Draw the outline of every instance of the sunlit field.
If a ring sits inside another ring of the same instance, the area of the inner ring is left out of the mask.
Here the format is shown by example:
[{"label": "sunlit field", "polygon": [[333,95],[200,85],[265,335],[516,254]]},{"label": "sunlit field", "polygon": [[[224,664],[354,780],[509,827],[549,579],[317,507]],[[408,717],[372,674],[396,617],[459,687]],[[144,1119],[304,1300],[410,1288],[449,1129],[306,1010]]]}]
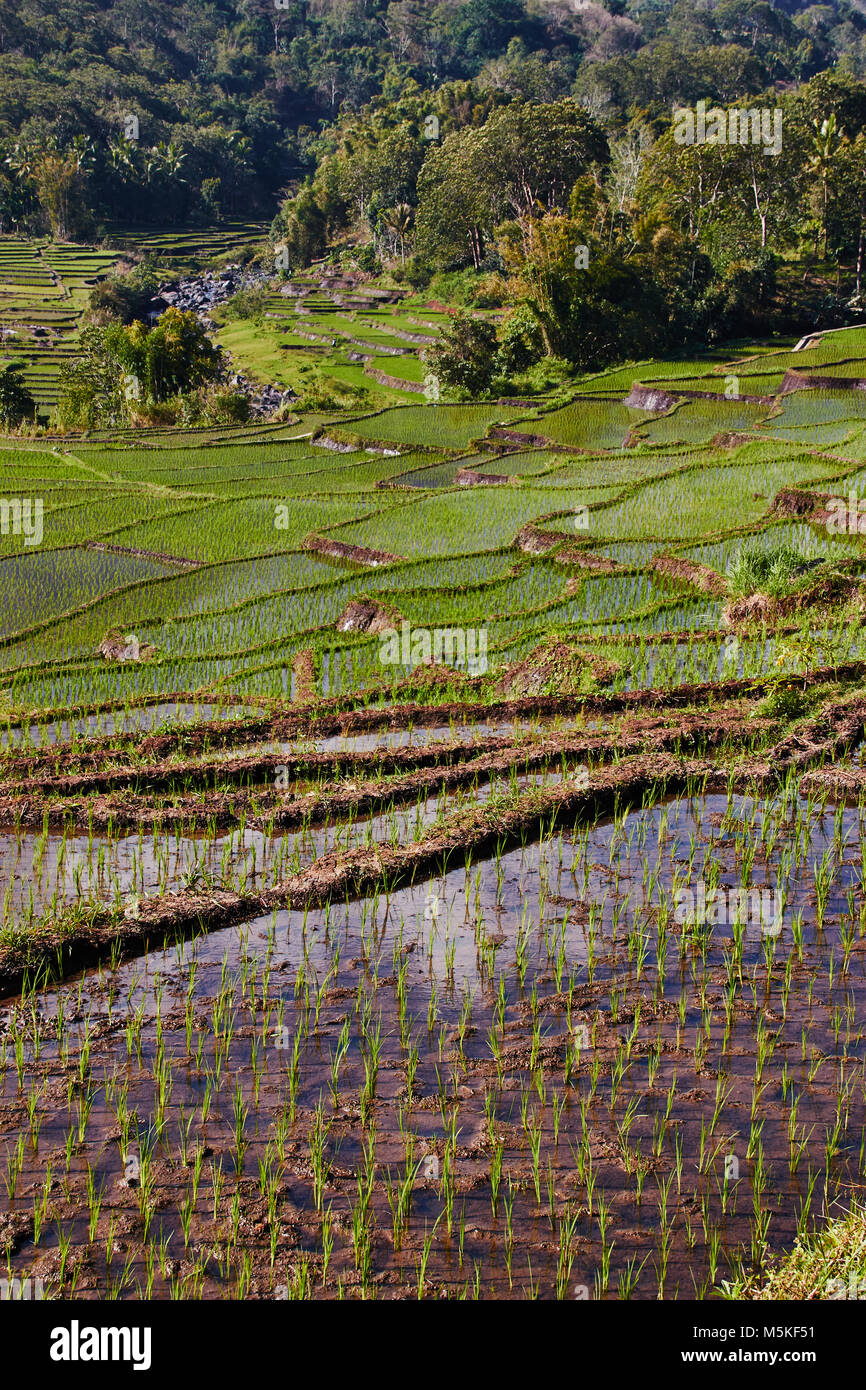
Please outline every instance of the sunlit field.
[{"label": "sunlit field", "polygon": [[[818,1234],[835,1202],[847,1210],[866,1177],[863,846],[866,833],[864,569],[858,502],[866,494],[863,329],[810,345],[650,363],[597,375],[557,403],[398,404],[233,427],[55,434],[3,441],[0,555],[0,899],[0,1238],[7,1272],[62,1298],[413,1298],[686,1299],[760,1295],[773,1264]],[[7,280],[46,294],[68,273],[48,248],[8,259]],[[363,331],[387,348],[387,323],[366,316]]]}]

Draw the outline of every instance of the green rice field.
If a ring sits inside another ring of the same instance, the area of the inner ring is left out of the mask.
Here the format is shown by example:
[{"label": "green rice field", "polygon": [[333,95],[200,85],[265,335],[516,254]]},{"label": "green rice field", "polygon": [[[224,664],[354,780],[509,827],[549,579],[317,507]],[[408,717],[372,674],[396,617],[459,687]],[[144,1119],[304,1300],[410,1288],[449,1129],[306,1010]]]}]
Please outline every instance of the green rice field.
[{"label": "green rice field", "polygon": [[[553,401],[435,403],[397,387],[363,407],[236,426],[23,434],[0,441],[0,1217],[8,1288],[29,1277],[51,1299],[716,1299],[761,1297],[768,1273],[824,1232],[827,1209],[856,1200],[866,1174],[864,1087],[866,616],[866,427],[861,394],[843,385],[778,392],[784,374],[866,362],[865,334],[851,329],[804,349],[718,350],[700,360],[641,362],[576,382]],[[387,375],[409,374],[420,305],[340,305],[313,284],[262,349],[287,365],[319,334],[334,364],[356,336]],[[79,248],[10,247],[0,294],[73,305],[102,265]],[[682,395],[732,374],[767,401]]]},{"label": "green rice field", "polygon": [[[683,400],[662,414],[581,396],[554,410],[492,404],[416,404],[230,430],[120,432],[8,446],[1,457],[8,497],[40,498],[43,534],[39,542],[10,524],[0,539],[0,592],[3,596],[2,697],[8,710],[73,706],[154,696],[169,678],[177,690],[278,698],[290,689],[293,654],[307,649],[330,695],[375,687],[391,674],[377,662],[378,641],[334,626],[354,592],[383,601],[418,626],[445,626],[467,617],[462,591],[473,592],[472,622],[486,620],[491,670],[506,667],[520,645],[556,633],[606,639],[599,653],[625,634],[635,646],[614,682],[629,687],[646,678],[639,655],[658,629],[658,614],[673,613],[689,636],[675,678],[688,681],[693,661],[712,671],[715,636],[699,618],[707,603],[695,589],[652,568],[656,553],[681,554],[724,574],[740,548],[782,536],[772,500],[782,488],[862,492],[858,436],[862,393],[801,390],[759,407],[731,400]],[[860,563],[860,536],[834,536],[807,521],[797,528],[795,547],[806,557]],[[132,627],[155,651],[148,663],[108,666],[97,649],[106,631]],[[626,585],[589,578],[596,554],[632,576],[652,575],[652,602]],[[618,373],[623,399],[635,381],[680,380],[667,362]],[[527,525],[550,537],[554,550],[535,555],[516,542]],[[850,361],[863,336],[856,329],[829,339],[840,360]],[[832,364],[827,345],[796,354],[799,371]],[[484,577],[481,560],[502,556],[504,590]],[[744,651],[745,668],[758,675],[766,659],[757,649]],[[371,568],[362,561],[366,550],[395,558]],[[493,481],[460,486],[460,468]],[[851,427],[823,448],[824,431]],[[338,542],[346,558],[325,553],[328,541]],[[425,581],[447,572],[442,589]],[[714,374],[733,364],[711,363]]]},{"label": "green rice field", "polygon": [[11,237],[0,237],[0,366],[12,361],[23,364],[25,382],[46,420],[57,403],[59,374],[62,364],[74,358],[80,318],[93,285],[117,262],[116,253],[86,247],[19,240]]}]

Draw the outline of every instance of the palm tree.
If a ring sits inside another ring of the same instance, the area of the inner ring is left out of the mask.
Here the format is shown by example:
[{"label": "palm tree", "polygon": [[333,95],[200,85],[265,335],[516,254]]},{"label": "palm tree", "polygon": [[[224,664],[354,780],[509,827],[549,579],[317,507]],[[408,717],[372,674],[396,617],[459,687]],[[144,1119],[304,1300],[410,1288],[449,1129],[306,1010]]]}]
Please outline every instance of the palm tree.
[{"label": "palm tree", "polygon": [[402,202],[385,212],[383,218],[386,228],[400,244],[401,263],[405,263],[405,240],[411,228],[414,215],[413,210],[409,204]]},{"label": "palm tree", "polygon": [[34,165],[34,156],[32,152],[19,142],[16,142],[10,154],[6,156],[4,162],[22,181],[32,176]]},{"label": "palm tree", "polygon": [[134,160],[135,144],[124,137],[120,136],[110,141],[108,148],[108,161],[113,171],[120,176],[121,181],[125,182],[127,176],[135,167]]},{"label": "palm tree", "polygon": [[[808,167],[821,179],[822,195],[822,206],[821,225],[819,231],[823,230],[823,257],[827,257],[828,227],[828,208],[831,175],[842,138],[837,126],[835,112],[820,123],[815,119],[812,123],[815,133],[811,140],[812,151]],[[818,252],[818,234],[816,234],[815,254]]]},{"label": "palm tree", "polygon": [[77,170],[80,172],[92,163],[94,155],[94,145],[92,140],[84,134],[77,134],[70,142],[70,152],[75,159]]},{"label": "palm tree", "polygon": [[159,174],[170,180],[178,178],[180,182],[185,182],[179,176],[179,172],[186,158],[185,154],[175,142],[169,142],[159,141],[156,146],[150,149],[146,163],[146,175],[149,183],[154,174]]}]

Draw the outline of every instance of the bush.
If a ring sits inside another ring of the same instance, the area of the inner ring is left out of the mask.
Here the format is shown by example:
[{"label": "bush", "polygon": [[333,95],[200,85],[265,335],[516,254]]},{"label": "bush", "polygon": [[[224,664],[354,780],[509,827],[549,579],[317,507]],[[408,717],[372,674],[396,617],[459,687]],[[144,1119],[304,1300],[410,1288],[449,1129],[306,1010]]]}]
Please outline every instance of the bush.
[{"label": "bush", "polygon": [[461,305],[469,308],[473,303],[473,297],[479,281],[477,273],[471,269],[441,272],[433,276],[429,284],[429,294],[431,298],[445,303]]},{"label": "bush", "polygon": [[222,352],[212,344],[194,314],[170,307],[150,330],[138,321],[126,326],[115,322],[106,327],[89,326],[82,333],[77,356],[61,368],[58,416],[62,424],[89,428],[101,424],[111,425],[146,416],[148,410],[217,380],[222,366]]},{"label": "bush", "polygon": [[297,397],[291,404],[292,412],[300,412],[311,411],[316,412],[346,409],[356,410],[365,408],[369,405],[371,393],[366,387],[351,385],[320,374],[317,369],[307,373],[302,370],[303,379],[295,388],[298,393]]},{"label": "bush", "polygon": [[768,549],[739,550],[728,567],[727,574],[730,589],[733,595],[745,597],[760,592],[774,598],[792,589],[794,580],[803,572],[804,557],[790,546],[781,544]]},{"label": "bush", "polygon": [[312,188],[304,187],[284,204],[272,223],[271,234],[275,246],[282,245],[287,249],[289,262],[294,269],[305,267],[327,251],[327,216],[319,205]]},{"label": "bush", "polygon": [[0,423],[7,428],[17,426],[26,418],[34,418],[36,410],[36,402],[24,383],[20,364],[13,363],[0,370]]},{"label": "bush", "polygon": [[430,284],[433,274],[433,270],[429,263],[421,256],[415,255],[408,258],[404,264],[396,267],[391,271],[395,281],[406,284],[416,292],[425,291]]},{"label": "bush", "polygon": [[503,371],[508,374],[524,371],[539,361],[544,355],[544,341],[537,319],[527,307],[521,305],[506,316],[500,334],[499,358]]},{"label": "bush", "polygon": [[473,319],[461,312],[456,315],[442,332],[438,341],[424,353],[424,359],[442,386],[452,393],[472,399],[489,393],[497,364],[497,341],[495,328],[485,321]]},{"label": "bush", "polygon": [[779,683],[761,703],[755,711],[763,716],[789,722],[803,717],[811,707],[811,702],[802,688],[785,683]]},{"label": "bush", "polygon": [[371,274],[378,274],[381,270],[381,262],[375,247],[371,242],[353,249],[352,258],[360,271]]},{"label": "bush", "polygon": [[152,300],[158,290],[159,278],[148,265],[138,265],[124,275],[113,275],[100,282],[91,293],[89,303],[89,320],[97,325],[118,322],[127,325],[135,321],[147,322]]},{"label": "bush", "polygon": [[478,280],[472,293],[471,301],[474,307],[481,309],[498,309],[508,302],[508,288],[505,280],[499,273],[493,273]]},{"label": "bush", "polygon": [[218,389],[208,393],[205,400],[204,415],[206,423],[215,425],[224,424],[246,423],[250,417],[250,399],[244,392],[228,389]]},{"label": "bush", "polygon": [[225,302],[222,312],[224,319],[228,321],[255,319],[261,318],[268,296],[268,291],[263,287],[255,286],[241,289]]}]

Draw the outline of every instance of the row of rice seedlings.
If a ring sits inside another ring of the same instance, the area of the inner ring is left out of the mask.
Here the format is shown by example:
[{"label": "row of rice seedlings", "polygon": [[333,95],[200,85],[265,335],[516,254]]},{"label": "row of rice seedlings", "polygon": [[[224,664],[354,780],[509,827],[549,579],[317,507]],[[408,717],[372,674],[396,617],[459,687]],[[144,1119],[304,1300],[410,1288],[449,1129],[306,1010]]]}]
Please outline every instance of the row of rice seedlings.
[{"label": "row of rice seedlings", "polygon": [[[808,1158],[808,1180],[793,1218],[797,1229],[808,1230],[816,1196],[829,1201],[844,1189],[854,1097],[863,1080],[852,971],[864,927],[859,862],[866,807],[830,814],[819,801],[798,801],[791,782],[774,804],[728,795],[700,864],[692,801],[661,807],[650,792],[640,813],[619,811],[609,825],[544,835],[532,853],[537,906],[523,898],[511,953],[489,929],[491,906],[482,877],[503,911],[510,856],[498,852],[486,866],[466,866],[462,899],[476,954],[461,948],[439,894],[430,892],[409,933],[436,966],[433,984],[410,983],[404,909],[395,913],[389,893],[360,903],[354,920],[331,910],[303,916],[293,993],[274,986],[276,915],[263,925],[262,955],[241,931],[235,972],[224,954],[206,1028],[196,1010],[196,953],[178,946],[177,981],[185,980],[185,1054],[161,1023],[165,982],[143,988],[140,968],[127,985],[127,1047],[132,1076],[117,1070],[101,1084],[117,1115],[139,1207],[140,1253],[127,1261],[121,1286],[152,1294],[156,1267],[177,1296],[198,1296],[207,1278],[234,1292],[248,1290],[254,1254],[240,1227],[245,1195],[239,1182],[254,1154],[268,1211],[267,1244],[277,1296],[345,1295],[350,1267],[353,1291],[374,1297],[378,1222],[388,1221],[397,1253],[410,1247],[416,1293],[474,1295],[505,1284],[530,1296],[544,1286],[568,1298],[579,1244],[591,1240],[594,1296],[706,1294],[724,1272],[763,1260],[776,1213],[767,1200],[780,1176],[760,1099],[784,1057],[780,1044],[805,947],[811,1015],[822,1006],[835,1038],[831,1065],[802,1028],[801,1062],[786,1053],[781,1074],[787,1161],[794,1176]],[[667,858],[673,885],[694,872],[711,879],[729,844],[746,885],[760,856],[781,866],[783,894],[809,878],[808,861],[822,838],[826,847],[811,872],[823,916],[814,936],[793,932],[751,944],[736,917],[727,931],[672,921],[661,879]],[[41,1014],[35,989],[25,989],[0,1057],[4,1075],[10,1062],[32,1114],[31,1153],[39,1154],[40,1085],[27,1074],[54,1030],[79,1080],[67,1135],[67,1184],[77,1146],[87,1141],[100,1086],[94,1075],[92,1004],[83,1013],[81,983],[65,993],[79,1019],[58,1008],[53,1023]],[[186,1192],[175,1199],[185,1250],[204,1215],[199,1189],[209,1140],[225,1145],[210,1157],[214,1221],[220,1220],[219,1254],[199,1254],[195,1275],[179,1281],[166,1251],[176,1237],[154,1231],[157,1156],[172,1152],[174,1131],[193,1170]],[[468,1197],[457,1183],[462,1086],[476,1074],[475,1008],[489,1018],[489,1054],[496,1064],[482,1095],[490,1142],[488,1179]],[[280,1176],[292,1168],[289,1137],[306,1133],[311,1201],[320,1226],[320,1246],[280,1266]],[[649,1245],[616,1257],[610,1194],[602,1185],[592,1137],[600,1124],[613,1127],[633,1204],[648,1208]],[[406,1162],[396,1172],[375,1162],[381,1065],[395,1047],[408,1077],[398,1116]],[[305,1079],[324,1000],[343,980],[356,1001],[331,1056],[330,1102],[314,1098]],[[755,1069],[748,1134],[729,1112],[733,1029],[754,1026]],[[692,1064],[714,1098],[702,1117],[695,1189],[677,1116]],[[354,1174],[337,1180],[334,1126],[347,1086],[355,1085],[364,1134]],[[531,1262],[536,1252],[518,1239],[515,1206],[549,1222],[556,1241],[556,1274],[515,1270],[515,1251]],[[579,933],[550,901],[553,872],[581,873],[591,893],[589,918]],[[464,1269],[467,1210],[474,1230],[483,1200],[488,1200],[498,1249]],[[191,1060],[208,1081],[200,1100],[201,1120],[170,1107],[172,1088]],[[845,869],[857,869],[851,923],[837,917],[840,951],[826,937],[833,886]],[[807,1130],[798,1116],[805,1096],[815,1114],[818,1076],[836,1071],[840,1056],[844,1076],[831,1111]],[[285,1101],[268,1115],[263,1146],[252,1120],[273,1062],[286,1075]],[[431,1087],[440,1122],[438,1137],[411,1125],[419,1087]],[[144,1133],[131,1120],[130,1093],[141,1084],[153,1086],[152,1128]],[[648,883],[651,916],[623,907],[622,878]],[[60,1286],[74,1289],[76,1262],[69,1231],[59,1230]],[[432,1230],[412,1213],[419,1179],[425,1192],[438,1192],[439,1210]],[[673,1005],[676,1059],[663,1065],[661,1000]],[[676,1250],[686,1250],[695,1272],[693,1291],[670,1286]],[[607,1006],[587,1018],[576,992],[599,982],[607,987]],[[88,1232],[100,1233],[99,1185],[87,1172]],[[28,1154],[17,1146],[7,1154],[7,1187],[19,1184]],[[713,1003],[712,958],[725,965],[724,1009]],[[561,1137],[567,1137],[577,1178],[565,1194]],[[448,1255],[458,1273],[443,1290],[436,1264]],[[563,1014],[544,1008],[552,969]],[[361,975],[344,961],[359,939],[365,965]],[[51,1206],[42,1187],[38,1239],[47,1231]],[[120,1291],[111,1267],[110,1232],[104,1259],[108,1288]],[[426,1018],[411,1017],[419,987],[428,1000]],[[612,876],[603,884],[594,874],[602,852]],[[379,974],[389,944],[393,974],[389,985]],[[149,1012],[147,1051],[141,1047],[145,998]],[[689,862],[680,859],[684,828],[691,836]],[[525,1037],[524,1047],[509,1061],[509,1042]]]}]

